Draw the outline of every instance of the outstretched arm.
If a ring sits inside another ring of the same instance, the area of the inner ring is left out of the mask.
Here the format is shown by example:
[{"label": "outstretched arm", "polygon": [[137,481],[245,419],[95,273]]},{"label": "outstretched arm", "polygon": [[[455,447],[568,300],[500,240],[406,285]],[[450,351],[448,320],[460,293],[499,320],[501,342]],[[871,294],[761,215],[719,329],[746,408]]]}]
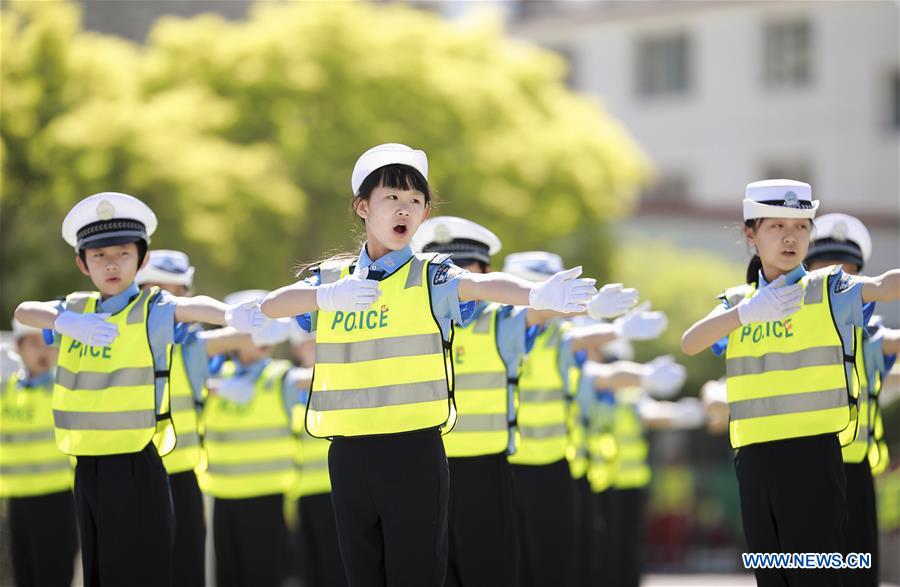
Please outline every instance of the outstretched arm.
[{"label": "outstretched arm", "polygon": [[27,301],[21,303],[16,309],[14,314],[16,319],[23,324],[37,328],[53,330],[55,321],[59,314],[57,302],[47,302]]},{"label": "outstretched arm", "polygon": [[221,354],[236,351],[242,348],[254,345],[250,334],[240,332],[230,327],[220,329],[206,331],[199,334],[199,337],[203,339],[207,355],[211,357]]},{"label": "outstretched arm", "polygon": [[529,306],[529,296],[532,288],[537,284],[502,272],[494,272],[486,274],[467,273],[459,277],[458,289],[460,302],[478,300],[491,301],[503,304],[523,306]]},{"label": "outstretched arm", "polygon": [[900,269],[894,269],[875,277],[863,277],[862,296],[863,303],[872,302],[888,302],[900,299]]},{"label": "outstretched arm", "polygon": [[741,323],[737,307],[727,309],[722,306],[717,306],[705,317],[689,328],[682,337],[681,348],[684,353],[690,356],[696,355],[706,349],[719,340],[741,326]]},{"label": "outstretched arm", "polygon": [[193,297],[179,297],[175,298],[176,305],[175,312],[175,320],[178,322],[195,322],[219,325],[226,325],[226,312],[230,307],[226,304],[208,296],[195,296]]},{"label": "outstretched arm", "polygon": [[317,301],[317,287],[302,281],[294,284],[277,289],[268,294],[261,305],[262,312],[269,318],[278,318],[291,317],[315,311],[319,309]]}]

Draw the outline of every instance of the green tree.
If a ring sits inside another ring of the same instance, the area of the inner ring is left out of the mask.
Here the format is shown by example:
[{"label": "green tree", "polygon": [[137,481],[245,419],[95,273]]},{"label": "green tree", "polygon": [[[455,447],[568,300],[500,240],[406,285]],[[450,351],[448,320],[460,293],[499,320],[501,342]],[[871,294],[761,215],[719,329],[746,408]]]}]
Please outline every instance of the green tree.
[{"label": "green tree", "polygon": [[401,6],[317,2],[261,4],[245,22],[230,22],[214,16],[160,20],[143,48],[120,39],[79,31],[77,7],[64,3],[12,2],[3,13],[2,107],[0,114],[3,197],[0,207],[0,253],[3,266],[0,300],[4,319],[18,300],[59,295],[88,284],[74,270],[71,250],[59,239],[59,226],[69,206],[88,194],[106,190],[124,191],[148,201],[161,219],[152,246],[187,250],[198,269],[198,289],[215,294],[242,287],[270,287],[286,282],[296,261],[317,259],[335,248],[354,249],[358,224],[349,210],[351,165],[363,150],[381,142],[404,142],[429,152],[430,178],[443,199],[435,213],[468,216],[496,230],[508,251],[530,248],[551,249],[603,278],[612,252],[605,223],[626,212],[649,166],[625,130],[593,102],[569,91],[563,83],[564,63],[552,53],[506,39],[497,22],[447,23],[436,16]]}]

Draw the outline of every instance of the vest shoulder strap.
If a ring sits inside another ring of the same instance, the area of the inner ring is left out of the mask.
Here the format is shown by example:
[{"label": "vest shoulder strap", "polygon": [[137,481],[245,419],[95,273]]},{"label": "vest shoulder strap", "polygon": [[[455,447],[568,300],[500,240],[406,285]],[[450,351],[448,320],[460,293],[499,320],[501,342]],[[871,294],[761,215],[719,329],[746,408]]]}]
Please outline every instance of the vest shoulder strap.
[{"label": "vest shoulder strap", "polygon": [[729,308],[732,308],[739,304],[747,295],[755,289],[753,285],[749,284],[744,284],[733,287],[727,289],[717,298],[727,302]]},{"label": "vest shoulder strap", "polygon": [[80,291],[68,295],[66,298],[66,310],[79,313],[84,313],[88,302],[93,298],[97,297],[96,292]]},{"label": "vest shoulder strap", "polygon": [[349,259],[339,259],[341,260],[325,261],[317,267],[313,269],[313,273],[319,275],[320,284],[326,284],[333,283],[339,280],[344,269],[352,265],[353,261]]}]

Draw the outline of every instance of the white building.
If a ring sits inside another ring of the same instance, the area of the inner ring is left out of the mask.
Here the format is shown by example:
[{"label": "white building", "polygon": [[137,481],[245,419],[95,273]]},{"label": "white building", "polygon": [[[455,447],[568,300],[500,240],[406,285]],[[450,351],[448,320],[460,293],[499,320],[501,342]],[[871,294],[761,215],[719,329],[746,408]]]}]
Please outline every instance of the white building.
[{"label": "white building", "polygon": [[[746,257],[737,228],[724,228],[740,219],[740,200],[744,184],[755,179],[782,177],[810,181],[825,211],[843,211],[859,216],[872,229],[876,251],[866,272],[873,273],[900,266],[900,6],[895,2],[687,2],[665,1],[625,2],[549,2],[521,2],[507,14],[509,34],[560,52],[570,63],[569,82],[574,89],[596,97],[610,114],[627,126],[657,167],[656,183],[643,196],[639,215],[622,228],[627,235],[637,233],[666,237],[683,244],[715,249],[736,259]],[[900,322],[896,304],[888,309],[893,324]]]}]

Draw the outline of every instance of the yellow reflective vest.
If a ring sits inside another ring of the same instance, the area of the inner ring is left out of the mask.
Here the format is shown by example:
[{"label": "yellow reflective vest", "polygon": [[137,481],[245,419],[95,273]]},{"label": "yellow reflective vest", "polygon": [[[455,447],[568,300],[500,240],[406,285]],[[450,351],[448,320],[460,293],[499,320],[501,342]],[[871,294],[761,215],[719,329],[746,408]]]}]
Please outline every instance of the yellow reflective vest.
[{"label": "yellow reflective vest", "polygon": [[[830,433],[842,433],[842,445],[851,442],[856,432],[856,397],[858,385],[849,385],[846,364],[852,364],[853,356],[845,356],[843,342],[832,317],[828,283],[832,267],[806,274],[801,281],[805,293],[801,309],[782,321],[742,325],[729,335],[726,356],[726,385],[730,416],[730,439],[733,447],[737,448],[757,443]],[[757,290],[752,286],[740,286],[725,293],[730,305],[736,305],[742,298],[755,296]]]},{"label": "yellow reflective vest", "polygon": [[[444,341],[439,324],[432,311],[427,268],[431,262],[440,263],[447,255],[418,254],[379,283],[381,295],[377,304],[367,311],[349,312],[319,310],[317,318],[316,361],[313,374],[312,391],[306,414],[306,428],[313,437],[349,437],[399,433],[453,425],[452,366],[449,360],[450,343]],[[350,266],[323,265],[320,270],[321,284],[331,283],[350,274]]]},{"label": "yellow reflective vest", "polygon": [[588,478],[593,492],[600,493],[612,487],[614,481],[616,461],[618,451],[613,426],[615,408],[614,404],[597,401],[593,401],[591,405],[588,428],[588,446],[590,461],[588,473]]},{"label": "yellow reflective vest", "polygon": [[[573,479],[580,479],[588,473],[589,464],[587,423],[582,415],[581,407],[577,401],[571,401],[568,420],[569,436],[569,444],[566,455]],[[577,375],[570,375],[571,379],[577,380]]]},{"label": "yellow reflective vest", "polygon": [[252,399],[243,405],[214,394],[209,396],[203,411],[204,447],[206,455],[206,468],[199,476],[200,486],[205,492],[218,498],[239,499],[290,492],[294,482],[294,443],[289,416],[284,405],[283,378],[292,365],[288,361],[272,360],[267,363],[256,381]]},{"label": "yellow reflective vest", "polygon": [[640,396],[640,390],[625,390],[617,394],[617,401],[614,409],[613,430],[617,447],[615,464],[614,485],[615,489],[627,489],[642,488],[649,484],[651,477],[651,469],[648,462],[649,452],[649,444],[645,436],[644,426],[637,407],[637,402]]},{"label": "yellow reflective vest", "polygon": [[842,448],[844,461],[848,463],[861,463],[867,459],[874,475],[878,475],[886,469],[889,459],[887,444],[884,438],[884,427],[878,398],[882,383],[882,378],[886,369],[884,359],[881,335],[877,333],[870,337],[864,329],[855,328],[857,349],[855,367],[860,388],[859,403],[859,432],[857,438],[849,445]]},{"label": "yellow reflective vest", "polygon": [[[201,452],[201,441],[199,433],[198,408],[196,404],[192,385],[185,365],[184,354],[184,346],[179,344],[174,346],[171,357],[170,381],[171,410],[173,423],[177,434],[177,442],[174,450],[163,458],[163,463],[168,473],[172,474],[194,470],[200,462]],[[201,397],[205,397],[207,392],[205,388],[201,391]]]},{"label": "yellow reflective vest", "polygon": [[571,327],[569,323],[554,320],[537,336],[533,348],[524,360],[519,383],[519,406],[517,420],[520,436],[520,443],[516,453],[509,458],[510,463],[525,465],[543,465],[566,459],[570,444],[569,433],[570,398],[569,373],[562,374],[560,358],[560,349],[564,332]]},{"label": "yellow reflective vest", "polygon": [[305,429],[305,418],[306,404],[302,403],[292,407],[292,427],[295,437],[295,462],[297,473],[294,491],[291,497],[300,498],[305,496],[331,493],[331,487],[328,463],[328,454],[330,446],[330,441],[310,436]]},{"label": "yellow reflective vest", "polygon": [[[157,376],[168,378],[168,366],[155,366],[147,329],[147,320],[150,303],[159,288],[144,289],[121,311],[110,316],[106,321],[118,325],[119,335],[108,347],[92,347],[64,336],[60,338],[58,364],[53,396],[53,411],[57,446],[65,453],[76,456],[122,454],[140,452],[153,440],[162,456],[174,449],[175,439],[170,413],[167,382],[162,405],[157,405],[155,383]],[[94,313],[101,295],[97,292],[78,292],[67,297],[66,310],[75,312]]]},{"label": "yellow reflective vest", "polygon": [[497,344],[498,311],[502,306],[489,303],[468,327],[455,329],[452,348],[455,385],[454,394],[457,413],[457,420],[453,430],[443,437],[447,457],[467,457],[501,453],[515,447],[516,437],[515,429],[511,424],[515,417],[515,404],[508,387],[508,371]]},{"label": "yellow reflective vest", "polygon": [[54,435],[52,404],[52,390],[46,387],[24,388],[19,386],[18,376],[14,375],[0,383],[0,497],[24,497],[42,495],[69,490],[74,482],[69,458],[57,448]]}]

